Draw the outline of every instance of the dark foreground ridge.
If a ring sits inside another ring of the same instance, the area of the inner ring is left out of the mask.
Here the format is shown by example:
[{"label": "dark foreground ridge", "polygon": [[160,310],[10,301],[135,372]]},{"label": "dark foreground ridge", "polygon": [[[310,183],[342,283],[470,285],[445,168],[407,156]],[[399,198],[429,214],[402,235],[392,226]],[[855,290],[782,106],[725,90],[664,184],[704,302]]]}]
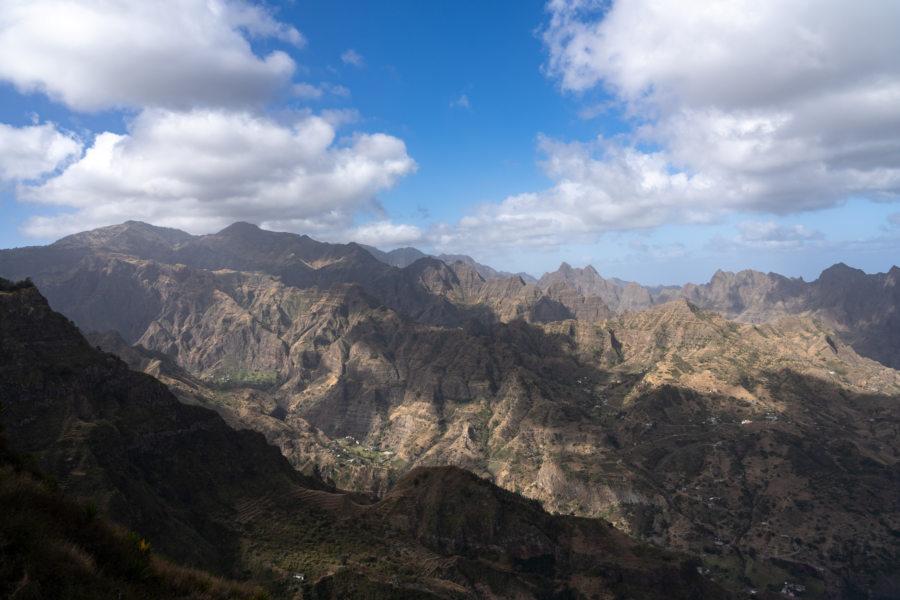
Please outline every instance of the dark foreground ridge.
[{"label": "dark foreground ridge", "polygon": [[101,514],[95,503],[78,503],[59,491],[57,482],[43,474],[31,458],[12,449],[4,435],[0,433],[0,581],[0,597],[21,599],[57,598],[93,600],[127,598],[136,600],[165,598],[180,599],[251,599],[263,597],[261,591],[248,584],[225,580],[195,569],[184,568],[155,553],[151,544],[139,535],[111,522]]}]

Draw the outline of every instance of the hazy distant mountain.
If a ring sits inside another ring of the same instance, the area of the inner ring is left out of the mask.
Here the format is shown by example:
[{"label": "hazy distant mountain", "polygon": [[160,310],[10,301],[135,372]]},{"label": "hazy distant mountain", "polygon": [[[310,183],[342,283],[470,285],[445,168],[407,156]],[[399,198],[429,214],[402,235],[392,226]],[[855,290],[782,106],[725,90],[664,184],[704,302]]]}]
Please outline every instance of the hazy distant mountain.
[{"label": "hazy distant mountain", "polygon": [[[479,263],[469,256],[458,254],[441,254],[434,257],[450,266],[456,262],[461,262],[473,268],[479,275],[485,279],[499,278],[504,279],[515,276],[519,276],[527,283],[533,283],[537,281],[534,277],[524,272],[516,274],[496,270],[489,266]],[[393,266],[403,268],[422,258],[429,256],[415,248],[410,247],[400,248],[386,252],[371,246],[360,245],[380,261]]]},{"label": "hazy distant mountain", "polygon": [[375,247],[361,244],[360,245],[377,259],[389,265],[401,268],[408,266],[421,258],[429,256],[415,248],[409,247],[395,249],[387,252],[381,250]]},{"label": "hazy distant mountain", "polygon": [[834,327],[841,338],[860,353],[894,368],[900,368],[900,316],[895,307],[900,306],[900,270],[895,266],[889,272],[870,275],[842,264],[837,264],[823,271],[819,278],[812,282],[786,278],[773,273],[765,274],[753,271],[734,273],[718,271],[708,284],[697,286],[688,284],[676,292],[668,291],[656,297],[661,301],[675,297],[683,297],[704,308],[718,311],[730,318],[753,323],[766,322],[788,314],[810,314]]},{"label": "hazy distant mountain", "polygon": [[835,328],[838,335],[860,353],[894,368],[900,368],[900,314],[892,308],[900,305],[900,269],[895,266],[887,273],[868,275],[860,270],[837,264],[824,271],[817,280],[811,282],[748,270],[736,273],[717,271],[708,284],[697,285],[644,287],[632,282],[623,286],[621,281],[604,279],[591,266],[576,270],[564,262],[556,272],[545,274],[537,284],[544,288],[555,282],[564,282],[582,293],[598,295],[613,311],[642,310],[681,298],[686,299],[702,308],[719,312],[728,318],[750,323],[770,322],[789,315],[811,314]]},{"label": "hazy distant mountain", "polygon": [[479,263],[467,255],[453,254],[445,254],[441,253],[437,258],[445,263],[450,264],[461,262],[473,268],[485,279],[504,279],[517,276],[527,283],[533,283],[537,281],[534,277],[527,273],[521,272],[515,274],[503,271],[498,271],[489,266]]}]

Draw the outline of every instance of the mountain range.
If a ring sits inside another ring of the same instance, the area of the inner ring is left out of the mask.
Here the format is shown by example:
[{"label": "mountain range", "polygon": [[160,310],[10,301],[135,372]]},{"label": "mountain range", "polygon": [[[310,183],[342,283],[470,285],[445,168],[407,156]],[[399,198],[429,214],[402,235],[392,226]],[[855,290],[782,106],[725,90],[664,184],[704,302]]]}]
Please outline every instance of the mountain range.
[{"label": "mountain range", "polygon": [[[696,560],[642,545],[600,521],[550,515],[538,505],[454,467],[411,470],[381,500],[338,491],[315,477],[300,474],[260,434],[232,429],[213,411],[181,403],[155,378],[129,370],[121,360],[90,345],[67,318],[52,311],[31,283],[0,280],[0,383],[5,431],[0,438],[0,529],[2,533],[0,586],[11,598],[61,596],[91,598],[146,597],[240,598],[261,597],[343,598],[586,597],[599,594],[621,597],[718,598],[727,593],[696,571]],[[152,555],[153,548],[180,562],[262,586],[261,591],[173,565]],[[125,533],[105,521],[105,515],[134,531]]]},{"label": "mountain range", "polygon": [[[29,276],[54,307],[73,321],[96,344],[166,384],[181,400],[169,411],[214,409],[232,427],[258,431],[290,461],[264,469],[250,488],[264,488],[270,478],[324,494],[339,494],[362,506],[414,506],[396,494],[417,489],[415,473],[438,473],[445,487],[498,484],[580,524],[601,518],[645,542],[698,557],[700,572],[736,593],[780,591],[787,580],[803,586],[808,597],[895,597],[900,560],[900,445],[897,268],[877,276],[836,264],[811,283],[774,274],[717,272],[708,284],[651,288],[601,277],[593,268],[575,269],[567,265],[536,280],[496,272],[465,257],[422,257],[410,249],[387,254],[355,244],[324,244],[299,235],[269,232],[241,222],[206,237],[130,222],[66,237],[50,246],[0,250],[0,275],[17,281]],[[224,520],[214,507],[229,504],[213,496],[202,500],[203,510],[161,507],[155,500],[137,512],[151,522],[169,513],[202,533],[192,539],[161,533],[168,554],[232,577],[241,536],[228,531],[203,538]],[[214,461],[216,441],[178,468],[201,470]],[[72,451],[81,441],[50,453],[49,465],[90,460]],[[283,513],[281,497],[303,495],[287,491],[265,501],[246,498],[247,505]],[[105,505],[117,519],[143,527],[111,495]],[[417,497],[427,513],[449,491],[441,487]],[[270,456],[259,436],[249,456]],[[272,563],[245,562],[255,577]],[[386,582],[362,562],[364,580]],[[183,546],[196,549],[197,556],[175,556]],[[13,443],[43,438],[34,430]],[[136,478],[164,480],[161,470]],[[123,463],[113,471],[140,472]],[[333,582],[324,568],[316,580]],[[103,489],[119,489],[101,477]]]}]

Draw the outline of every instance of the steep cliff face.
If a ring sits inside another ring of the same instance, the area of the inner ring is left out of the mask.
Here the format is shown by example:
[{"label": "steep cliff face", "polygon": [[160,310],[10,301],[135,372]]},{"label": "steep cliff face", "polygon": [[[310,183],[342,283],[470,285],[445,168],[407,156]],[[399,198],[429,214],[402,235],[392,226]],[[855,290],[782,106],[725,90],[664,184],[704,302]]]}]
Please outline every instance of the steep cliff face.
[{"label": "steep cliff face", "polygon": [[806,286],[803,282],[786,278],[773,273],[765,274],[754,271],[742,271],[736,274],[719,270],[714,274],[709,283],[701,286],[687,284],[679,290],[664,290],[658,296],[658,300],[665,301],[670,299],[683,298],[703,308],[715,310],[730,318],[745,322],[757,323],[768,321],[791,314],[795,314],[803,310],[798,304],[798,298],[803,292]]}]

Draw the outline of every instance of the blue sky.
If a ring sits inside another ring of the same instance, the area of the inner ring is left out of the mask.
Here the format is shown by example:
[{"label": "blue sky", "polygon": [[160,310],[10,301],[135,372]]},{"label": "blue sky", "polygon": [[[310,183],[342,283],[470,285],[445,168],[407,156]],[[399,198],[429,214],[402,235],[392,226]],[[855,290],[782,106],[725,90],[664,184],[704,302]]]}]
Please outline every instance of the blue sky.
[{"label": "blue sky", "polygon": [[895,265],[900,240],[900,42],[895,32],[900,4],[872,0],[854,6],[842,1],[678,2],[563,0],[544,2],[254,2],[182,0],[176,2],[0,0],[0,247],[43,244],[73,232],[134,219],[199,233],[214,232],[239,219],[332,242],[356,240],[386,249],[410,245],[431,252],[466,253],[496,268],[540,275],[565,261],[575,266],[594,265],[602,275],[653,284],[707,281],[716,269],[755,269],[811,279],[839,260],[872,273]]}]

